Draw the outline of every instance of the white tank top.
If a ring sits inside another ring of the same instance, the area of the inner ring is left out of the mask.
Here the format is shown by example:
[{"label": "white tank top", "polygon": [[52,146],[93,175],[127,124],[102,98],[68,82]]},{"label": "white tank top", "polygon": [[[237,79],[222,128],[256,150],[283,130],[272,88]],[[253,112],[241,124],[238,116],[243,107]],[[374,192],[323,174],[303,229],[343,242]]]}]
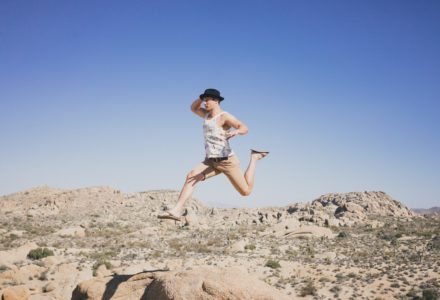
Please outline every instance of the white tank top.
[{"label": "white tank top", "polygon": [[230,147],[229,142],[226,138],[226,131],[222,128],[217,125],[217,118],[227,112],[223,111],[212,118],[211,119],[207,119],[209,112],[205,117],[203,126],[204,134],[205,145],[206,157],[210,158],[213,157],[226,157],[230,156],[234,154]]}]

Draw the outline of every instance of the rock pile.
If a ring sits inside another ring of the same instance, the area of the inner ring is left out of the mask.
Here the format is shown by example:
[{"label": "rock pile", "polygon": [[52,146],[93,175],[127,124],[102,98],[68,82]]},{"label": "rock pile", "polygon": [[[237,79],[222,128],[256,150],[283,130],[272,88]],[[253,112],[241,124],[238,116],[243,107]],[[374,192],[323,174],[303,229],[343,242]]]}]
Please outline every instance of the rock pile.
[{"label": "rock pile", "polygon": [[[310,222],[322,226],[350,226],[357,223],[371,223],[370,216],[386,216],[410,218],[417,215],[398,201],[393,199],[385,193],[380,192],[366,192],[332,193],[324,195],[309,203],[296,203],[283,207],[267,207],[255,209],[235,208],[224,209],[208,207],[196,199],[191,199],[188,203],[183,219],[183,225],[195,227],[205,227],[215,225],[226,225],[224,226],[258,224],[273,225],[292,218],[302,222]],[[141,216],[154,219],[158,213],[174,205],[178,196],[178,192],[169,190],[124,194],[118,190],[107,187],[97,187],[72,190],[63,190],[41,187],[2,197],[3,213],[41,217],[46,216],[61,216],[64,220],[81,219],[86,219],[91,216],[104,214],[110,220],[120,218],[121,214]],[[79,226],[72,228],[65,228],[57,233],[62,235],[83,236],[84,230]]]},{"label": "rock pile", "polygon": [[290,206],[287,210],[290,214],[295,214],[300,221],[309,221],[323,225],[352,225],[358,223],[370,223],[370,218],[379,216],[386,217],[384,216],[411,218],[416,215],[402,203],[393,199],[383,191],[373,192],[364,191],[366,192],[332,193],[323,195],[310,203],[302,204],[295,204]]},{"label": "rock pile", "polygon": [[[195,199],[188,201],[182,222],[157,220],[157,214],[175,204],[179,193],[175,191],[154,191],[126,194],[109,187],[96,187],[73,190],[64,190],[42,187],[0,197],[0,214],[3,218],[0,223],[0,294],[5,299],[31,298],[52,299],[119,299],[284,299],[277,289],[256,278],[255,273],[270,276],[266,271],[266,261],[276,255],[285,260],[285,270],[292,270],[291,259],[308,249],[310,256],[301,259],[315,258],[329,261],[336,258],[336,252],[328,251],[314,254],[311,244],[318,239],[327,242],[336,239],[336,230],[328,225],[341,226],[360,224],[372,224],[374,216],[387,216],[411,219],[415,214],[404,205],[382,192],[357,192],[342,194],[326,194],[309,203],[297,203],[281,207],[247,208],[212,208]],[[30,250],[46,246],[56,254],[36,261],[27,256]],[[280,282],[296,282],[294,277],[285,277]],[[171,271],[143,271],[169,267]],[[310,245],[299,247],[304,240],[310,240]],[[233,268],[238,265],[246,266],[245,270]],[[338,259],[343,259],[344,255],[337,255]]]},{"label": "rock pile", "polygon": [[239,268],[230,268],[198,267],[191,270],[179,271],[164,271],[143,272],[133,275],[118,275],[101,278],[96,278],[80,283],[73,292],[72,296],[72,300],[79,300],[84,299],[95,300],[114,298],[112,299],[179,300],[191,299],[222,300],[264,300],[279,300],[288,299],[285,295],[281,294],[278,290]]}]

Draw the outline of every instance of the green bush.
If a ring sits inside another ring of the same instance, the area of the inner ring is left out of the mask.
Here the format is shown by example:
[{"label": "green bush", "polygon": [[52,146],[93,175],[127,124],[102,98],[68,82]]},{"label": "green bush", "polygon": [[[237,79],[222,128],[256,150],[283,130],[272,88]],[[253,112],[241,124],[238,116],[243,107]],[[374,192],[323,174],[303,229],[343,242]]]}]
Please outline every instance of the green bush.
[{"label": "green bush", "polygon": [[256,245],[252,244],[249,244],[245,246],[245,250],[255,250],[256,249]]},{"label": "green bush", "polygon": [[439,298],[439,296],[438,292],[434,289],[424,289],[422,293],[422,299],[425,300],[435,300]]},{"label": "green bush", "polygon": [[308,281],[306,285],[302,287],[301,291],[300,292],[300,296],[303,297],[307,296],[308,295],[316,295],[317,290],[312,281],[310,281],[312,280]]},{"label": "green bush", "polygon": [[273,269],[280,268],[281,266],[279,262],[274,260],[268,260],[265,265],[265,266]]},{"label": "green bush", "polygon": [[347,232],[343,231],[339,232],[339,233],[337,237],[340,238],[345,238],[349,237],[349,234]]},{"label": "green bush", "polygon": [[435,250],[439,251],[440,249],[440,236],[436,236],[429,242],[428,247],[428,249],[431,250]]},{"label": "green bush", "polygon": [[8,267],[4,265],[0,265],[0,272],[1,274],[4,270],[5,271],[10,269]]},{"label": "green bush", "polygon": [[54,252],[51,250],[47,248],[38,248],[30,251],[27,256],[30,259],[34,260],[38,260],[45,257],[52,256],[54,255]]},{"label": "green bush", "polygon": [[100,260],[96,261],[92,268],[93,272],[93,276],[94,276],[98,275],[96,274],[97,270],[101,265],[105,265],[105,268],[106,266],[107,270],[109,270],[113,267],[112,266],[110,262],[105,260]]}]

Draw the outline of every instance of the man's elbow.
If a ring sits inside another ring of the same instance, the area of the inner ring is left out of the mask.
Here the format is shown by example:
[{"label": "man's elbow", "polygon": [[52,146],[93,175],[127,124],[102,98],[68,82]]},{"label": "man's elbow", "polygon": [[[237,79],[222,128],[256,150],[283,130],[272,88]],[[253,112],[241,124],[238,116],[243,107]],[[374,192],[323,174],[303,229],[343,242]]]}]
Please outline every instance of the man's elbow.
[{"label": "man's elbow", "polygon": [[247,127],[246,126],[242,126],[244,127],[241,129],[242,134],[244,135],[248,134],[248,130],[249,131]]}]

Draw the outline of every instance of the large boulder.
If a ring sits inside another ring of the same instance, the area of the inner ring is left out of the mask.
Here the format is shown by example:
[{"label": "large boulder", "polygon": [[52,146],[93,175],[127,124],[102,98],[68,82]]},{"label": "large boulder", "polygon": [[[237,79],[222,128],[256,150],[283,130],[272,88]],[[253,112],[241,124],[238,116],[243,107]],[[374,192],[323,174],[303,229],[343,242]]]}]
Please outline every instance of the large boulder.
[{"label": "large boulder", "polygon": [[72,300],[79,300],[90,299],[88,300],[115,299],[145,299],[143,296],[148,286],[153,280],[153,273],[140,273],[133,275],[117,275],[101,278],[94,278],[80,283],[74,290],[72,294]]},{"label": "large boulder", "polygon": [[146,300],[150,299],[159,300],[212,300],[216,299],[243,300],[250,299],[254,300],[289,299],[274,288],[243,270],[239,268],[219,268],[207,266],[183,271],[155,272],[145,272],[134,275],[119,275],[103,278],[95,278],[79,284],[72,294],[72,300],[87,299],[138,299]]},{"label": "large boulder", "polygon": [[34,242],[29,242],[15,249],[0,251],[0,265],[4,265],[9,267],[15,263],[21,261],[25,261],[27,258],[28,253],[33,249],[39,248],[38,247],[38,245]]},{"label": "large boulder", "polygon": [[266,231],[271,232],[276,236],[283,236],[288,234],[299,228],[301,224],[300,223],[296,218],[291,218],[283,220],[279,223],[278,223],[271,227]]},{"label": "large boulder", "polygon": [[29,299],[30,293],[28,288],[24,286],[12,286],[14,287],[9,287],[4,290],[2,296],[2,300],[25,300]]},{"label": "large boulder", "polygon": [[3,281],[20,282],[25,282],[30,278],[35,278],[40,277],[42,273],[43,273],[48,270],[46,268],[31,264],[32,265],[27,265],[20,268],[13,269],[7,270],[1,273],[0,274],[0,289],[1,287],[1,282]]}]

